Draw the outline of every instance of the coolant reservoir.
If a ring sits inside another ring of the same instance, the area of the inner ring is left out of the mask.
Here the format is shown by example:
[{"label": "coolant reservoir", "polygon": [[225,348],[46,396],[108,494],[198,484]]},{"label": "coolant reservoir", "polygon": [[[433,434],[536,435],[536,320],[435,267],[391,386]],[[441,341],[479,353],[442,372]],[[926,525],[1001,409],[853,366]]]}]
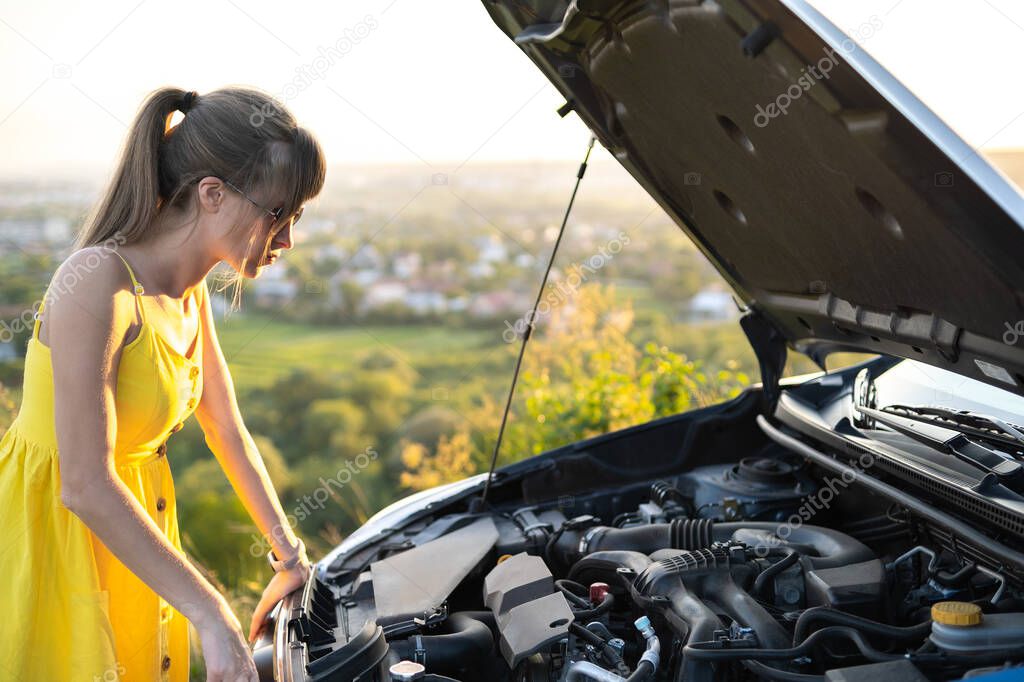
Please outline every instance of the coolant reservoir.
[{"label": "coolant reservoir", "polygon": [[967,602],[950,601],[936,603],[932,608],[932,625],[931,640],[941,649],[949,652],[966,653],[996,650],[1019,646],[1024,637],[1024,613],[1007,613],[982,615],[981,609],[977,605]]}]

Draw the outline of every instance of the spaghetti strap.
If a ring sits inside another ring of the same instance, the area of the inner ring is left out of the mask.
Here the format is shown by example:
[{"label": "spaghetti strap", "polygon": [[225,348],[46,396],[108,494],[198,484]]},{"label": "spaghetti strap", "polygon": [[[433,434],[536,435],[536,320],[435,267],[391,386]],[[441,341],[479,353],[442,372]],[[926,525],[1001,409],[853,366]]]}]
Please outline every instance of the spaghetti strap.
[{"label": "spaghetti strap", "polygon": [[44,296],[44,300],[41,300],[39,307],[35,313],[34,312],[33,338],[39,341],[39,329],[41,325],[42,314],[45,301],[45,294]]},{"label": "spaghetti strap", "polygon": [[39,306],[33,316],[34,318],[32,337],[41,343],[42,343],[39,336],[39,331],[42,321],[43,312],[46,300],[49,294],[50,287],[52,286],[52,277],[51,282],[47,286],[44,292],[43,298],[39,302]]},{"label": "spaghetti strap", "polygon": [[144,288],[137,280],[131,267],[121,254],[116,250],[112,250],[123,262],[127,269],[133,285],[133,292],[136,298],[137,304],[142,322],[145,323],[146,321],[144,310],[140,297],[144,292]]},{"label": "spaghetti strap", "polygon": [[[133,293],[135,294],[140,316],[143,323],[146,321],[144,309],[139,298],[144,292],[144,288],[137,280],[130,266],[120,253],[115,250],[112,251],[122,260],[127,269],[133,285]],[[38,308],[33,316],[34,318],[32,337],[41,342],[39,338],[39,329],[41,325],[46,296],[48,295],[49,289],[49,284],[43,298],[40,302]]]}]

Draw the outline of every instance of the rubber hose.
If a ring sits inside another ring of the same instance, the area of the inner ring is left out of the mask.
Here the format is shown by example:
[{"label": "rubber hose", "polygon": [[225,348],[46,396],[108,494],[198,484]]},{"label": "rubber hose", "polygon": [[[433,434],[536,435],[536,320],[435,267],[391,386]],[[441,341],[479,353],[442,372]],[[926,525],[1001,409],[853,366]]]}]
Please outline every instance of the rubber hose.
[{"label": "rubber hose", "polygon": [[866,633],[900,641],[920,640],[926,637],[931,631],[931,620],[913,626],[903,627],[885,624],[828,607],[819,606],[805,610],[799,617],[794,628],[792,643],[795,647],[804,641],[813,622],[821,622],[852,627]]},{"label": "rubber hose", "polygon": [[601,603],[593,608],[574,612],[574,617],[578,620],[593,619],[605,613],[611,609],[614,603],[614,596],[609,592],[604,595]]},{"label": "rubber hose", "polygon": [[585,586],[575,581],[566,579],[556,579],[554,582],[556,588],[560,590],[566,597],[571,602],[582,608],[589,608],[591,605],[589,601],[577,592],[582,591],[588,591]]},{"label": "rubber hose", "polygon": [[649,678],[655,671],[653,665],[648,661],[644,660],[639,662],[636,669],[626,678],[627,682],[641,682]]},{"label": "rubber hose", "polygon": [[873,662],[884,662],[904,659],[906,655],[881,652],[870,645],[859,631],[846,626],[832,626],[817,631],[797,646],[784,649],[763,649],[746,647],[726,649],[702,648],[702,645],[718,645],[718,643],[708,641],[685,645],[683,651],[685,656],[692,659],[717,661],[743,659],[753,659],[790,660],[805,655],[823,640],[841,637],[852,642],[864,657]]},{"label": "rubber hose", "polygon": [[[702,549],[688,546],[693,539],[709,539],[713,542],[722,542],[735,539],[752,546],[792,546],[803,554],[811,567],[816,569],[839,567],[875,559],[875,555],[866,545],[843,533],[825,527],[806,525],[796,526],[782,522],[739,522],[715,523],[701,533],[684,532],[680,521],[621,529],[609,526],[565,531],[553,544],[563,557],[579,556],[581,542],[585,537],[586,555],[606,551],[632,551],[647,555],[662,549]],[[785,537],[781,544],[772,539],[782,532]]]},{"label": "rubber hose", "polygon": [[417,660],[416,649],[422,649],[424,653],[419,658],[431,673],[456,672],[477,660],[491,654],[494,646],[494,639],[490,628],[479,620],[463,613],[454,613],[446,620],[444,625],[451,632],[434,635],[413,635],[404,640],[389,642],[391,650],[403,660]]},{"label": "rubber hose", "polygon": [[790,552],[783,558],[770,566],[760,573],[755,580],[752,587],[752,593],[757,596],[761,596],[766,583],[780,573],[799,561],[799,554],[791,549]]},{"label": "rubber hose", "polygon": [[768,666],[758,661],[746,660],[741,662],[746,668],[760,677],[779,682],[825,682],[824,675],[808,674],[786,671]]}]

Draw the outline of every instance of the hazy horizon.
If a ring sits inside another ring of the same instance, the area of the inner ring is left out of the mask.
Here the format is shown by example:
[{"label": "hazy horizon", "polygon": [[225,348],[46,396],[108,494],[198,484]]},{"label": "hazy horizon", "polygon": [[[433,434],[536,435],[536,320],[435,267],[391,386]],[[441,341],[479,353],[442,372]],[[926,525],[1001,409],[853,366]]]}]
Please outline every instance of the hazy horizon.
[{"label": "hazy horizon", "polygon": [[[496,28],[479,0],[451,4],[441,21],[433,7],[404,0],[357,0],[327,9],[301,1],[284,6],[267,2],[198,4],[182,3],[172,14],[145,0],[94,6],[68,6],[56,0],[0,8],[0,59],[9,66],[0,96],[0,176],[5,178],[89,175],[108,171],[116,159],[129,122],[146,93],[164,83],[205,92],[230,83],[246,83],[279,95],[329,47],[344,43],[344,53],[286,102],[301,123],[318,134],[332,166],[420,163],[433,172],[452,173],[474,161],[579,160],[590,132],[574,113],[561,119],[555,112],[564,99],[523,53]],[[1024,90],[1006,86],[1005,74],[1022,72],[1024,57],[1017,48],[1024,33],[1024,8],[1006,0],[966,4],[952,0],[812,0],[835,24],[852,35],[968,142],[981,149],[1024,147]],[[592,160],[611,160],[598,145]]]},{"label": "hazy horizon", "polygon": [[[443,171],[451,161],[436,160],[430,168],[419,162],[395,161],[328,162],[326,192],[339,181],[339,176],[356,172],[369,174],[391,172],[408,176],[422,175],[424,182],[429,182],[434,172],[448,175],[447,182],[456,184],[460,174]],[[83,184],[101,188],[105,186],[113,172],[113,162],[106,164],[97,162],[79,167],[66,167],[58,171],[20,172],[0,169],[0,184],[35,183],[39,184],[54,183]],[[497,171],[503,168],[521,170],[531,167],[544,168],[552,172],[564,171],[567,178],[574,178],[585,144],[579,159],[486,159],[470,161],[461,166],[462,177],[467,177],[473,172]],[[982,148],[980,155],[1010,179],[1024,196],[1024,146],[1015,148]],[[626,170],[598,144],[591,155],[588,184],[594,184],[596,174],[603,174],[631,185],[636,183]]]}]

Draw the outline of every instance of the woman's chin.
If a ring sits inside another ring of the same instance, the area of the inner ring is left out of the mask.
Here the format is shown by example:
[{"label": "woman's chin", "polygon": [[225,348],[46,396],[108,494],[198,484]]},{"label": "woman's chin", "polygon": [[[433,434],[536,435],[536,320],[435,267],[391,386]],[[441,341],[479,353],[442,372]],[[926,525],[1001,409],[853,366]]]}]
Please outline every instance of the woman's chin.
[{"label": "woman's chin", "polygon": [[234,271],[244,278],[251,279],[258,278],[267,268],[275,263],[277,258],[258,260],[253,259],[247,260],[244,264],[240,263],[229,263]]},{"label": "woman's chin", "polygon": [[245,263],[244,268],[239,264],[231,264],[232,269],[241,277],[247,279],[254,279],[258,278],[266,267],[266,264],[261,264],[250,261],[250,262]]}]

